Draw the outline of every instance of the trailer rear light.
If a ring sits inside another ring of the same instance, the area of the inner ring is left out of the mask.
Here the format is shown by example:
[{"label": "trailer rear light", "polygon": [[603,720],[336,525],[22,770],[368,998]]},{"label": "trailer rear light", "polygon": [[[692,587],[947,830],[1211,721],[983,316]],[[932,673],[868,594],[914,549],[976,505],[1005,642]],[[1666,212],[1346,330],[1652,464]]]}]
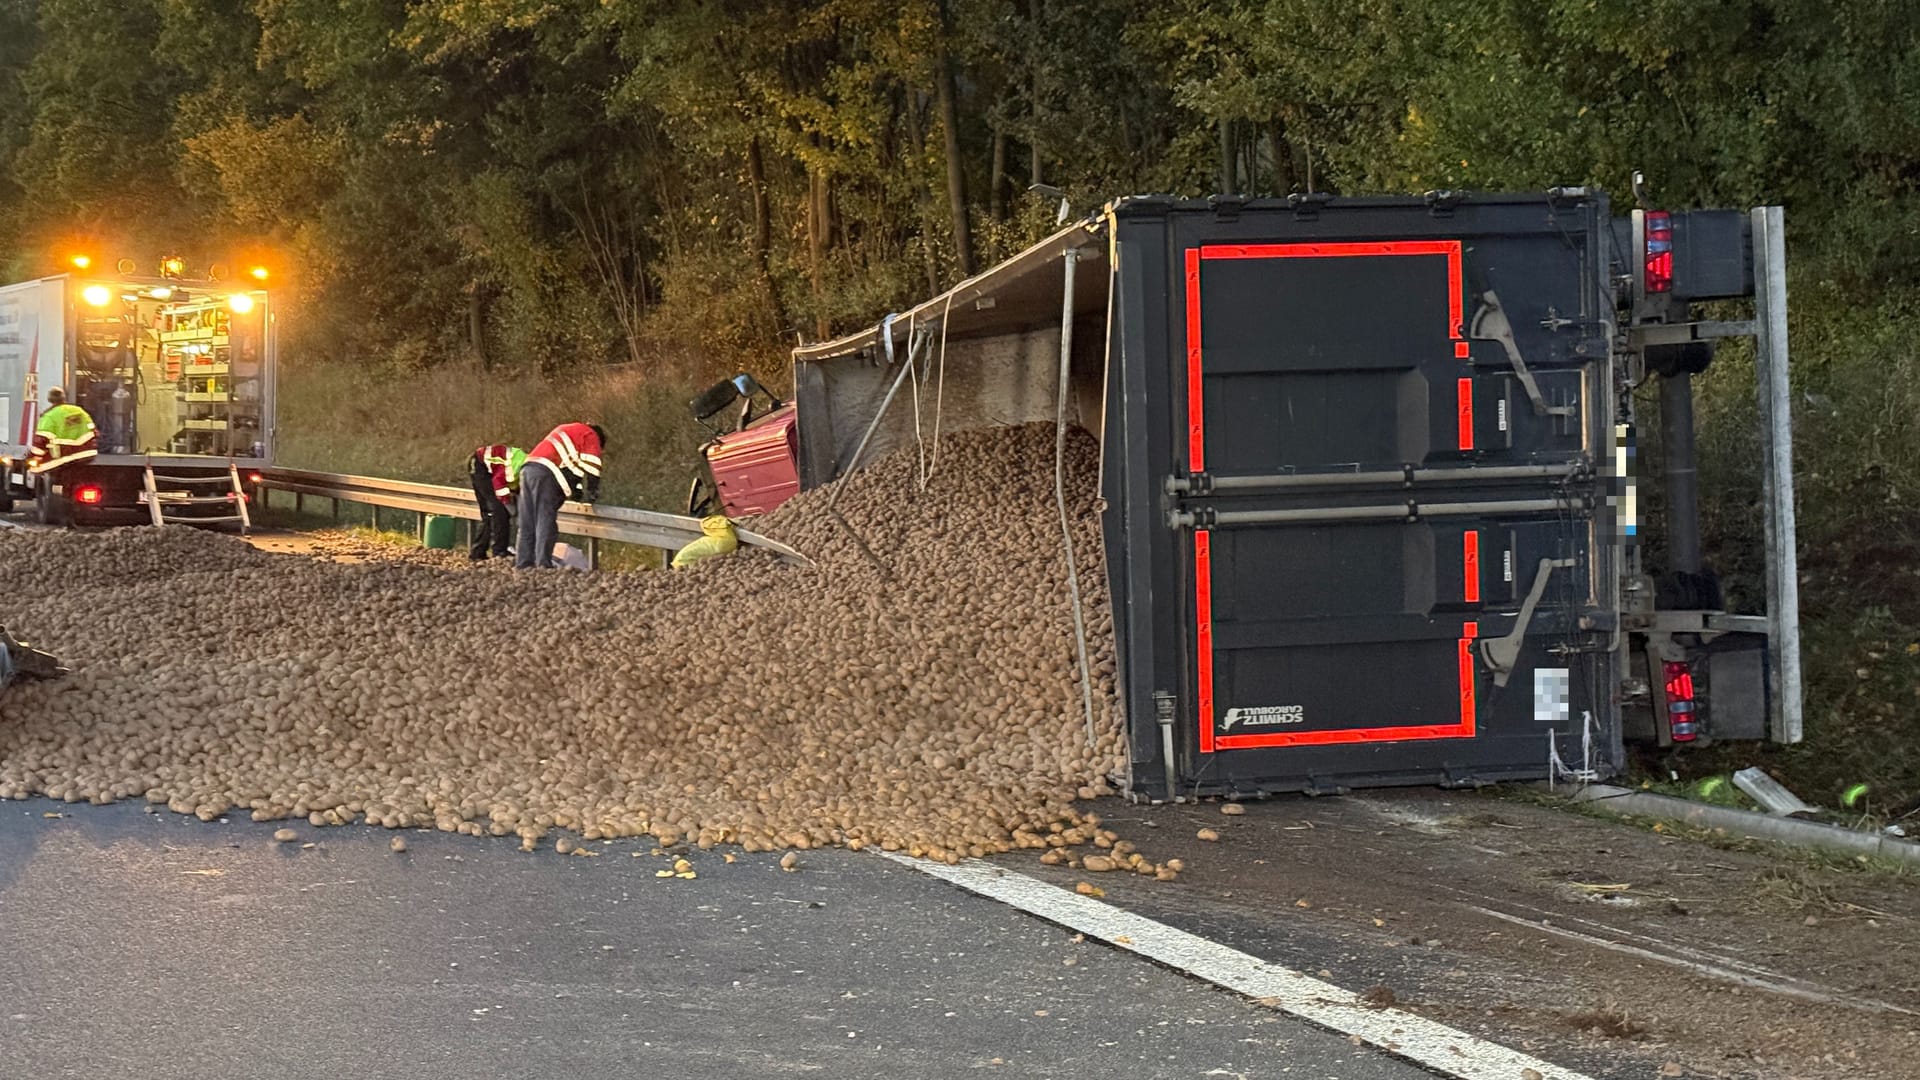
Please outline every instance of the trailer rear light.
[{"label": "trailer rear light", "polygon": [[1671,738],[1675,742],[1692,742],[1699,736],[1699,720],[1696,706],[1694,682],[1688,662],[1664,662],[1664,681]]},{"label": "trailer rear light", "polygon": [[252,472],[247,475],[247,482],[251,485],[260,485],[263,481],[263,475],[259,472]]},{"label": "trailer rear light", "polygon": [[1673,237],[1670,212],[1654,211],[1645,215],[1644,289],[1649,294],[1671,292],[1673,284]]},{"label": "trailer rear light", "polygon": [[74,492],[74,498],[76,502],[87,505],[97,505],[103,500],[103,491],[98,485],[86,484],[77,487]]}]

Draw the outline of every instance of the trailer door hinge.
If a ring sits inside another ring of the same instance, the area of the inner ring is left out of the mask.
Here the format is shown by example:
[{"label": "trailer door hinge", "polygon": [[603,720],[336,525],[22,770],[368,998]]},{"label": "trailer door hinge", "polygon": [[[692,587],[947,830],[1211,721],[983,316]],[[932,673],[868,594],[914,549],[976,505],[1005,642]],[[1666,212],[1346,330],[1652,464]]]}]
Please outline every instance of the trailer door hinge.
[{"label": "trailer door hinge", "polygon": [[1312,192],[1308,193],[1294,193],[1287,196],[1287,204],[1293,211],[1297,219],[1308,220],[1316,218],[1320,210],[1332,201],[1333,196],[1327,193]]},{"label": "trailer door hinge", "polygon": [[1576,565],[1576,560],[1569,558],[1557,559],[1541,559],[1538,564],[1535,577],[1511,630],[1504,637],[1485,639],[1478,644],[1481,657],[1493,671],[1495,687],[1505,687],[1515,667],[1532,619],[1545,590],[1552,570],[1560,568],[1570,568]]},{"label": "trailer door hinge", "polygon": [[1528,367],[1514,337],[1512,324],[1494,291],[1488,288],[1480,296],[1481,305],[1472,318],[1469,334],[1472,339],[1495,341],[1501,344],[1509,362],[1530,400],[1537,415],[1574,417],[1578,409],[1572,404],[1550,406],[1543,396],[1533,374]]},{"label": "trailer door hinge", "polygon": [[1179,474],[1170,475],[1165,479],[1164,489],[1167,494],[1176,496],[1185,495],[1197,496],[1211,494],[1213,490],[1213,479],[1212,474],[1202,471],[1183,475]]}]

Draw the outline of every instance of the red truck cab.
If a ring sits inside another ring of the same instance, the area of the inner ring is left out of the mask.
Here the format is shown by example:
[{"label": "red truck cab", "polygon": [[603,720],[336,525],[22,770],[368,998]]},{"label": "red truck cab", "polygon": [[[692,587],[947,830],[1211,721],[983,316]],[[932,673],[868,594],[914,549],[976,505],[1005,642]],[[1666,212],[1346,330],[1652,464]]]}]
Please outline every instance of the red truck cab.
[{"label": "red truck cab", "polygon": [[[771,512],[799,491],[796,405],[774,397],[747,374],[711,386],[690,404],[696,419],[714,435],[699,451],[705,465],[689,491],[687,510],[690,514],[720,513],[735,520]],[[739,403],[730,420],[715,424],[715,419]],[[768,404],[756,415],[754,405],[763,398]]]}]

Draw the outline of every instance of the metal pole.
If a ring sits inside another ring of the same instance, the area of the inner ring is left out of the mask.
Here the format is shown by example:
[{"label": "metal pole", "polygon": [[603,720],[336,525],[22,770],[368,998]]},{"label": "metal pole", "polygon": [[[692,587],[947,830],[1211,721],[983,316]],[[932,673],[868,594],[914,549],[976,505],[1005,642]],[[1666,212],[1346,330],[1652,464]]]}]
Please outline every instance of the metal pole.
[{"label": "metal pole", "polygon": [[1669,571],[1696,576],[1703,572],[1699,519],[1693,398],[1690,374],[1681,373],[1661,378],[1660,385],[1661,452],[1667,507],[1667,561]]},{"label": "metal pole", "polygon": [[586,550],[590,568],[596,571],[600,569],[601,554],[600,547],[600,539],[596,537],[588,537],[586,544]]},{"label": "metal pole", "polygon": [[[1575,496],[1566,498],[1519,500],[1483,500],[1452,503],[1422,504],[1410,501],[1398,504],[1346,507],[1227,511],[1211,512],[1208,527],[1250,524],[1290,525],[1364,521],[1412,521],[1420,518],[1558,512],[1590,508],[1590,499]],[[1202,516],[1192,511],[1175,511],[1168,517],[1173,527],[1195,527]]]},{"label": "metal pole", "polygon": [[1056,442],[1055,487],[1068,575],[1069,596],[1080,676],[1087,741],[1091,747],[1095,741],[1090,662],[1077,577],[1077,567],[1064,486],[1064,466],[1067,408],[1070,391],[1070,368],[1074,311],[1075,278],[1079,254],[1078,249],[1070,248],[1063,252],[1064,271],[1059,374],[1056,413]]},{"label": "metal pole", "polygon": [[1340,472],[1238,476],[1210,476],[1202,486],[1186,476],[1171,477],[1167,485],[1169,492],[1176,494],[1188,493],[1201,486],[1213,491],[1335,487],[1398,486],[1431,482],[1466,484],[1494,481],[1567,477],[1576,475],[1587,466],[1584,462],[1558,464],[1472,467],[1438,469],[1410,468],[1396,471],[1378,470],[1359,472]]},{"label": "metal pole", "polygon": [[1792,437],[1783,210],[1778,206],[1757,208],[1751,212],[1756,284],[1756,376],[1759,411],[1766,428],[1762,434],[1766,536],[1769,637],[1774,659],[1770,672],[1773,708],[1769,721],[1773,741],[1798,744],[1803,738],[1803,693],[1800,644],[1796,527],[1792,459]]},{"label": "metal pole", "polygon": [[376,532],[380,530],[380,506],[377,504],[370,504],[371,527]]}]

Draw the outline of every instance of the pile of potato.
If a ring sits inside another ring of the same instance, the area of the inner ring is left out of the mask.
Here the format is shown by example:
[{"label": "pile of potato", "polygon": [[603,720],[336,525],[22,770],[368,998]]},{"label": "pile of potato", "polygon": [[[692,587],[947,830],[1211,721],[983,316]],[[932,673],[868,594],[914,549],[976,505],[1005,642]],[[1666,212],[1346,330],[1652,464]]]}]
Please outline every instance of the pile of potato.
[{"label": "pile of potato", "polygon": [[1057,850],[1065,833],[1098,831],[1071,803],[1107,791],[1125,752],[1114,703],[1111,620],[1093,503],[1097,455],[1092,439],[1075,432],[1067,466],[1097,714],[1091,742],[1083,715],[1053,485],[1053,430],[1046,425],[947,434],[933,480],[920,491],[912,448],[844,480],[836,508],[874,557],[824,512],[831,488],[804,494],[756,525],[816,560],[803,570],[750,550],[671,573],[520,573],[403,559],[347,563],[264,554],[231,537],[176,528],[0,534],[0,594],[8,597],[7,623],[75,668],[62,681],[14,686],[0,695],[0,795],[97,802],[139,797],[206,820],[232,813],[518,837],[527,849],[556,828],[590,839],[652,835],[659,843],[738,844],[749,850],[870,845],[948,860],[1018,847]]}]

